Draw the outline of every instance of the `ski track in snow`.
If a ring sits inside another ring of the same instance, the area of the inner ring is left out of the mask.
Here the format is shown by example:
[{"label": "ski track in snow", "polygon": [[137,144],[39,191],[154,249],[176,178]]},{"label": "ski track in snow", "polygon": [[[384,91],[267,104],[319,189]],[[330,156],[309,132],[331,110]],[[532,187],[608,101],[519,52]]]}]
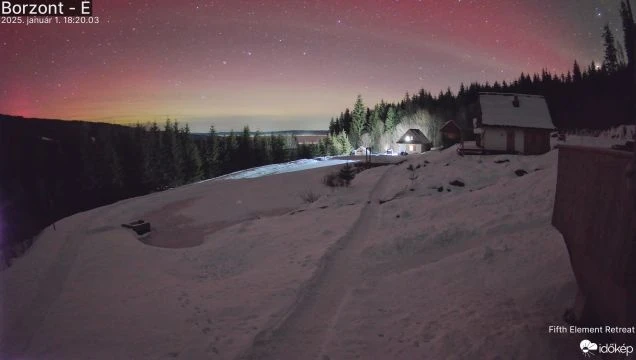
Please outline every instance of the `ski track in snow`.
[{"label": "ski track in snow", "polygon": [[340,310],[345,306],[347,298],[357,281],[361,279],[364,269],[364,264],[356,254],[363,248],[364,241],[372,234],[375,224],[379,221],[381,208],[379,201],[386,187],[386,177],[394,167],[388,166],[373,188],[369,192],[368,201],[348,233],[336,243],[329,253],[324,256],[325,262],[301,297],[300,301],[282,324],[273,329],[269,329],[257,336],[253,346],[244,357],[250,359],[307,359],[324,357],[324,345],[329,343],[333,329],[338,320]]}]

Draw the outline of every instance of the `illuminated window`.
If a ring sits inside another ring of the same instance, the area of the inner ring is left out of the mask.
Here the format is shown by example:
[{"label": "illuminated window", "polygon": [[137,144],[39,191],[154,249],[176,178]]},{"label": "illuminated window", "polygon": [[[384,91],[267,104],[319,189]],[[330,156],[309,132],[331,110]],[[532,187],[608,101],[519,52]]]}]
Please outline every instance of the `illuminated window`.
[{"label": "illuminated window", "polygon": [[414,151],[414,145],[409,145],[409,151]]}]

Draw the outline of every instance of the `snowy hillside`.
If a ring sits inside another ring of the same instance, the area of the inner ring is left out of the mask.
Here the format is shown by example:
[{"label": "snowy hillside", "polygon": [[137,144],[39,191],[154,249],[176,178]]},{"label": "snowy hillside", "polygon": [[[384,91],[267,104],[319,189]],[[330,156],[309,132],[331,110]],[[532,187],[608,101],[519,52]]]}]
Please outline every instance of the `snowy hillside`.
[{"label": "snowy hillside", "polygon": [[339,165],[349,162],[348,160],[342,160],[326,157],[325,158],[309,159],[303,159],[281,164],[275,164],[267,165],[245,170],[238,171],[233,173],[221,176],[214,179],[215,180],[228,179],[246,179],[285,173],[307,170],[330,166]]},{"label": "snowy hillside", "polygon": [[[547,325],[561,324],[561,316],[574,298],[576,288],[563,239],[550,223],[555,188],[557,150],[541,156],[459,156],[451,150],[408,157],[405,163],[374,168],[357,175],[350,188],[330,189],[320,183],[323,176],[334,169],[329,167],[257,178],[205,182],[122,202],[70,217],[45,230],[29,253],[0,275],[2,285],[2,358],[91,359],[131,358],[142,359],[266,358],[277,359],[419,358],[436,359],[492,358],[577,358],[577,344],[547,333]],[[140,218],[151,221],[153,233],[142,242],[119,224]],[[301,195],[310,191],[321,196],[315,203],[304,203]],[[525,170],[526,176],[518,176],[515,170]]]}]

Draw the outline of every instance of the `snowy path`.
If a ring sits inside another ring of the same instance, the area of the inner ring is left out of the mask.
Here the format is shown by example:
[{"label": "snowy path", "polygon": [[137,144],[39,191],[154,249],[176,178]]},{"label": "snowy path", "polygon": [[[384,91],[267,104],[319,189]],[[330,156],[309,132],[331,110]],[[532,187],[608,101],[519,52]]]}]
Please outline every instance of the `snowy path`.
[{"label": "snowy path", "polygon": [[257,359],[316,359],[329,358],[324,352],[324,346],[329,343],[334,333],[334,326],[338,321],[341,309],[345,306],[350,293],[363,278],[365,267],[359,256],[360,251],[364,248],[365,241],[371,236],[380,218],[380,206],[379,201],[387,185],[387,175],[392,171],[389,165],[369,193],[368,200],[360,215],[348,232],[324,257],[322,265],[299,300],[295,307],[280,326],[262,333],[256,338],[253,346],[246,358]]}]

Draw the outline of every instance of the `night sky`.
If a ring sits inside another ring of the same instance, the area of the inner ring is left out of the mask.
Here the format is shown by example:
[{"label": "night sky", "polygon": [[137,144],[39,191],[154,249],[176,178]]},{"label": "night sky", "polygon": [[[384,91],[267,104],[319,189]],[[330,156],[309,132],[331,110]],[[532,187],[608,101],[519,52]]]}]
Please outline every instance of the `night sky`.
[{"label": "night sky", "polygon": [[227,1],[144,0],[126,1],[93,0],[93,15],[99,18],[101,24],[81,25],[0,25],[0,113],[36,117],[89,120],[125,123],[140,121],[163,121],[168,117],[189,123],[195,131],[204,131],[213,123],[219,130],[240,129],[245,124],[260,130],[289,129],[325,129],[331,117],[352,106],[359,92],[369,106],[380,100],[399,101],[405,93],[424,88],[435,94],[449,86],[456,91],[460,82],[507,80],[515,78],[522,72],[540,72],[543,67],[558,72],[568,71],[575,59],[584,64],[602,60],[601,28],[608,21],[618,40],[622,40],[618,0],[425,0]]}]

